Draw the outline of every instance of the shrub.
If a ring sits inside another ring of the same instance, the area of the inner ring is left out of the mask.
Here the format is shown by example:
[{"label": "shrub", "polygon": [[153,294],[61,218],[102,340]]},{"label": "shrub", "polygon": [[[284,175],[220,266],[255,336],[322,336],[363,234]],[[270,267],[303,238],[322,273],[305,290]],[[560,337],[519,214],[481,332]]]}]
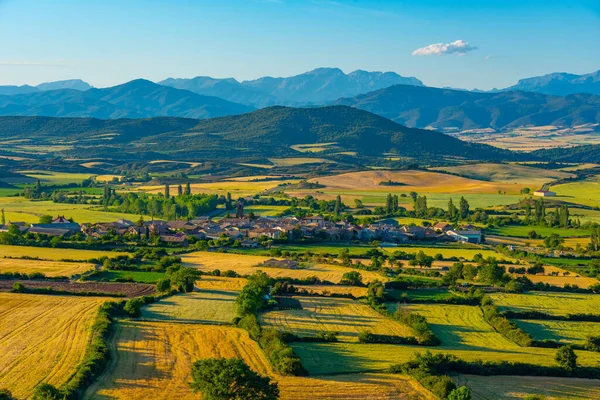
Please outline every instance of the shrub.
[{"label": "shrub", "polygon": [[20,282],[15,282],[12,287],[12,291],[16,293],[21,293],[25,292],[25,288],[23,284]]},{"label": "shrub", "polygon": [[170,291],[171,287],[171,281],[168,279],[160,279],[156,284],[156,290],[161,293],[167,292]]},{"label": "shrub", "polygon": [[7,389],[0,389],[0,400],[13,400],[13,397],[11,392]]},{"label": "shrub", "polygon": [[61,400],[65,397],[63,393],[53,385],[46,383],[41,383],[35,387],[33,395],[33,400]]},{"label": "shrub", "polygon": [[455,389],[448,395],[447,400],[471,400],[471,394],[470,389],[466,386],[462,386],[459,388]]},{"label": "shrub", "polygon": [[586,341],[584,345],[584,348],[589,351],[600,352],[600,336],[587,336]]},{"label": "shrub", "polygon": [[143,299],[139,298],[135,298],[128,300],[125,304],[123,310],[128,316],[137,318],[141,316],[141,308],[145,303]]},{"label": "shrub", "polygon": [[558,349],[556,354],[555,359],[560,366],[567,371],[573,371],[577,366],[577,356],[573,350],[572,346],[566,345],[568,346],[563,346]]}]

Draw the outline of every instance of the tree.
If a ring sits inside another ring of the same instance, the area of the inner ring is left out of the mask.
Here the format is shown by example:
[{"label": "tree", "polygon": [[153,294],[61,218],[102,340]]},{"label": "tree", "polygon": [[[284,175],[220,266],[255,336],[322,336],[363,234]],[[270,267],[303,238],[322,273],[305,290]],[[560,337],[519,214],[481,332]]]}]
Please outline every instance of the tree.
[{"label": "tree", "polygon": [[49,224],[52,222],[52,218],[53,219],[51,215],[43,215],[39,217],[39,223],[42,224]]},{"label": "tree", "polygon": [[0,389],[0,400],[12,400],[15,398],[11,395],[13,394],[7,389]]},{"label": "tree", "polygon": [[4,208],[2,208],[1,213],[1,221],[0,221],[2,226],[5,226],[6,224],[5,212]]},{"label": "tree", "polygon": [[178,196],[182,196],[183,192],[183,188],[181,184],[179,184],[178,187]]},{"label": "tree", "polygon": [[391,215],[389,214],[393,214],[394,211],[393,206],[393,196],[389,193],[388,192],[386,199],[386,214]]},{"label": "tree", "polygon": [[426,255],[421,249],[415,256],[415,264],[421,267],[426,267],[428,268],[432,266],[434,259],[433,257]]},{"label": "tree", "polygon": [[33,395],[33,400],[61,400],[65,398],[64,394],[58,389],[54,386],[48,383],[41,383],[35,387]]},{"label": "tree", "polygon": [[162,293],[167,292],[171,289],[171,281],[168,279],[162,279],[156,282],[156,289],[157,291]]},{"label": "tree", "polygon": [[191,187],[189,182],[186,183],[185,191],[185,195],[191,195]]},{"label": "tree", "polygon": [[355,271],[351,271],[343,274],[340,284],[345,285],[358,286],[362,285],[362,276],[359,272]]},{"label": "tree", "polygon": [[140,298],[132,298],[126,302],[124,307],[123,310],[126,314],[132,317],[136,317],[136,318],[141,316],[141,307],[145,304],[143,300]]},{"label": "tree", "polygon": [[553,233],[548,236],[544,239],[544,247],[554,249],[559,247],[563,242],[564,244],[564,239],[557,234]]},{"label": "tree", "polygon": [[478,280],[485,283],[490,284],[495,284],[500,282],[505,272],[504,268],[499,266],[497,260],[491,257],[484,261],[478,271]]},{"label": "tree", "polygon": [[562,346],[556,351],[555,359],[559,365],[559,366],[568,371],[574,370],[577,366],[577,356],[570,345]]},{"label": "tree", "polygon": [[201,392],[204,400],[227,400],[231,399],[242,400],[271,400],[278,399],[279,395],[279,390],[276,383],[272,383],[268,377],[264,377],[251,370],[242,360],[235,358],[228,359],[223,358],[205,359],[194,362],[192,369],[192,382],[189,384],[195,393]]},{"label": "tree", "polygon": [[467,219],[469,215],[469,204],[467,200],[463,197],[461,197],[459,205],[459,215],[462,220]]},{"label": "tree", "polygon": [[466,386],[462,386],[456,389],[455,389],[448,395],[447,400],[471,400],[471,394],[470,389]]},{"label": "tree", "polygon": [[590,240],[589,249],[592,251],[600,251],[600,225],[592,227],[592,231],[590,236]]},{"label": "tree", "polygon": [[349,265],[351,262],[349,255],[349,250],[348,248],[345,248],[341,249],[338,255],[338,257],[342,263],[342,264],[347,265]]},{"label": "tree", "polygon": [[166,184],[165,187],[165,198],[168,199],[170,198],[170,189],[169,184]]},{"label": "tree", "polygon": [[339,195],[337,195],[334,207],[334,214],[336,215],[340,215],[342,210],[342,205],[341,196]]},{"label": "tree", "polygon": [[368,286],[368,298],[369,302],[373,303],[378,304],[383,302],[385,298],[385,288],[382,282],[378,280],[373,280],[375,281],[370,282]]},{"label": "tree", "polygon": [[364,206],[363,202],[359,199],[355,199],[355,208],[361,209],[365,207]]},{"label": "tree", "polygon": [[453,201],[451,197],[448,202],[448,216],[450,219],[454,219],[457,215],[457,211],[458,211],[456,207],[453,203]]}]

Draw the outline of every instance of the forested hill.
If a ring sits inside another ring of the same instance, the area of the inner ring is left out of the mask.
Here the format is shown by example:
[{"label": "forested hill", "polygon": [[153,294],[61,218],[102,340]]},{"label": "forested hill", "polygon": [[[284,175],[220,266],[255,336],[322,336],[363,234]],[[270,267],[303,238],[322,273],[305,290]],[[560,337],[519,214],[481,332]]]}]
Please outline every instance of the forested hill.
[{"label": "forested hill", "polygon": [[573,126],[591,123],[595,124],[600,123],[600,97],[588,94],[577,94],[564,97],[527,92],[513,91],[494,93],[478,93],[465,91],[405,85],[396,85],[391,87],[350,98],[338,100],[335,104],[351,106],[374,113],[411,127],[461,130],[492,128],[496,130],[502,130],[530,125],[537,126],[553,125],[558,126]]},{"label": "forested hill", "polygon": [[[75,149],[69,151],[71,155],[80,151],[102,152],[108,148],[113,152],[128,152],[134,150],[136,154],[147,152],[162,153],[177,153],[178,157],[219,159],[241,157],[264,158],[280,156],[304,156],[290,147],[296,145],[322,143],[332,144],[336,151],[332,155],[353,152],[359,157],[383,158],[389,153],[416,158],[452,156],[481,160],[508,160],[521,158],[521,155],[489,146],[464,142],[439,132],[409,128],[368,112],[345,106],[335,106],[315,108],[291,108],[277,106],[241,115],[202,120],[170,118],[103,120],[92,119],[16,117],[0,117],[0,138],[11,139],[32,139],[39,143],[69,140],[75,141]],[[99,135],[105,139],[98,140]]]},{"label": "forested hill", "polygon": [[538,150],[532,153],[533,156],[543,160],[548,160],[558,162],[592,163],[598,163],[600,160],[600,145],[583,145],[585,146],[580,146],[568,148],[557,148],[545,150]]}]

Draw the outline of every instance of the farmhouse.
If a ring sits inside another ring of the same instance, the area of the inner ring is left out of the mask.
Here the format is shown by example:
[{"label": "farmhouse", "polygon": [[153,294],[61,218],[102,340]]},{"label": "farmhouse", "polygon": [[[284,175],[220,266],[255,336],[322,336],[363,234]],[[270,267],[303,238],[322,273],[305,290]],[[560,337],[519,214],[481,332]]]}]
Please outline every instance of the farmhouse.
[{"label": "farmhouse", "polygon": [[551,191],[545,190],[538,190],[534,192],[534,196],[543,197],[555,197],[556,195],[556,193]]},{"label": "farmhouse", "polygon": [[449,237],[457,241],[465,243],[476,243],[478,244],[482,242],[482,234],[481,230],[451,230],[446,233]]},{"label": "farmhouse", "polygon": [[433,227],[433,228],[436,232],[445,233],[455,228],[449,223],[445,222],[437,222]]}]

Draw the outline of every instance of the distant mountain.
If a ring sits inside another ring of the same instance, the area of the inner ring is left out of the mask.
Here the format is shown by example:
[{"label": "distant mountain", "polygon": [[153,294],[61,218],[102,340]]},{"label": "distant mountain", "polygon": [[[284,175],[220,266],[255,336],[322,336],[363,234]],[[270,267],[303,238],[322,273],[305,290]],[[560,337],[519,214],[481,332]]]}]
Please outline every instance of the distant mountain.
[{"label": "distant mountain", "polygon": [[551,95],[563,96],[580,93],[587,93],[596,95],[600,95],[600,69],[598,71],[582,75],[578,75],[567,73],[553,73],[542,76],[523,79],[519,80],[517,84],[501,90],[502,91],[512,91],[516,90],[540,93]]},{"label": "distant mountain", "polygon": [[33,86],[26,85],[18,86],[10,85],[6,85],[4,86],[0,86],[0,95],[7,95],[9,96],[19,94],[23,94],[37,92],[39,91],[39,89]]},{"label": "distant mountain", "polygon": [[402,84],[422,86],[422,81],[412,77],[404,77],[392,72],[370,72],[359,70],[346,74],[338,68],[321,68],[298,75],[285,78],[264,77],[255,80],[239,82],[234,79],[215,79],[207,77],[199,77],[191,79],[176,79],[170,78],[160,82],[159,84],[187,90],[200,94],[221,97],[230,101],[251,105],[258,108],[273,105],[290,105],[294,106],[313,105],[320,105],[342,97],[353,96],[397,84]]},{"label": "distant mountain", "polygon": [[[350,107],[336,106],[313,108],[291,108],[278,106],[263,109],[247,114],[202,120],[169,118],[101,120],[86,118],[0,117],[0,139],[6,140],[16,138],[34,140],[38,143],[54,143],[57,137],[73,143],[74,148],[69,150],[69,154],[93,156],[105,155],[125,159],[149,158],[150,153],[154,157],[167,157],[171,154],[179,159],[197,159],[234,163],[238,160],[265,160],[271,157],[289,157],[302,155],[290,147],[297,144],[334,143],[331,149],[320,153],[320,157],[333,157],[353,151],[357,156],[344,155],[346,164],[381,160],[384,154],[391,153],[414,158],[416,162],[441,158],[448,156],[482,160],[505,160],[520,159],[521,155],[486,145],[469,143],[438,132],[408,128],[376,115]],[[105,141],[97,141],[97,136],[109,134]]]},{"label": "distant mountain", "polygon": [[90,89],[92,86],[80,79],[70,79],[72,80],[67,80],[51,82],[44,83],[37,85],[37,89],[44,91],[64,89],[71,89],[83,91]]},{"label": "distant mountain", "polygon": [[489,128],[500,130],[530,125],[539,126],[549,125],[572,126],[590,123],[600,123],[600,97],[587,94],[570,95],[565,97],[553,96],[529,92],[478,93],[465,91],[401,85],[398,85],[350,98],[340,99],[333,104],[351,106],[377,114],[409,127],[442,129],[447,130],[463,130]]},{"label": "distant mountain", "polygon": [[123,118],[145,118],[159,116],[172,116],[198,119],[243,113],[253,111],[251,107],[226,101],[215,97],[203,96],[187,91],[159,85],[152,82],[139,79],[114,87],[99,89],[91,89],[84,91],[66,89],[45,91],[9,96],[0,96],[0,115],[27,116],[74,117],[91,117],[104,119]]}]

